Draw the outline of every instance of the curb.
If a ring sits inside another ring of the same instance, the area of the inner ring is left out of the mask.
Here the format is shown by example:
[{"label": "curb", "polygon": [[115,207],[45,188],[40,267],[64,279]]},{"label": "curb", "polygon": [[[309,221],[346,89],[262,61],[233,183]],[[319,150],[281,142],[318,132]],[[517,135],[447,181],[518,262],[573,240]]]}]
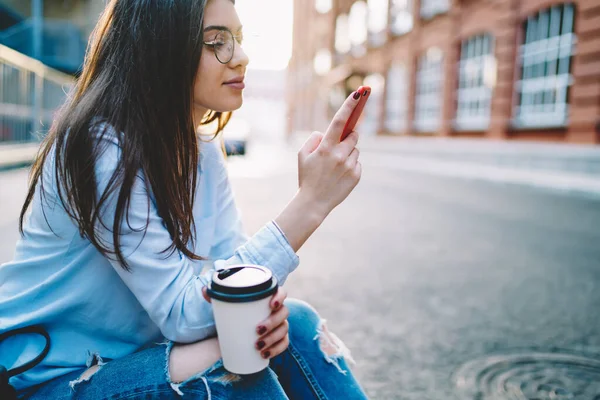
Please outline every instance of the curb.
[{"label": "curb", "polygon": [[35,142],[36,143],[24,143],[0,144],[0,171],[5,170],[23,167],[31,165],[39,148],[39,143]]},{"label": "curb", "polygon": [[385,138],[368,138],[359,144],[360,150],[383,152],[422,157],[482,165],[488,165],[528,170],[573,173],[589,175],[600,175],[600,146],[545,143],[482,141],[462,139],[414,138]]},{"label": "curb", "polygon": [[[525,185],[557,191],[590,195],[595,198],[600,198],[600,146],[553,143],[504,141],[455,138],[388,136],[371,136],[360,138],[357,147],[361,152],[361,162],[367,165],[385,168],[467,179],[474,179],[507,184]],[[298,132],[291,135],[288,142],[299,148],[311,132]]]},{"label": "curb", "polygon": [[555,171],[529,169],[490,165],[474,165],[474,163],[443,160],[435,160],[431,158],[409,156],[400,158],[389,153],[383,154],[368,153],[363,157],[363,165],[371,167],[382,167],[392,170],[407,171],[432,175],[483,181],[504,184],[513,184],[551,190],[557,192],[576,194],[600,200],[600,175],[566,173]]},{"label": "curb", "polygon": [[[415,157],[440,161],[457,162],[476,165],[485,165],[515,169],[582,174],[587,175],[600,175],[600,146],[554,143],[466,139],[462,138],[454,138],[391,136],[370,136],[360,138],[357,147],[363,152],[398,155],[405,157]],[[300,146],[308,136],[309,132],[298,132],[291,135],[289,142]]]}]

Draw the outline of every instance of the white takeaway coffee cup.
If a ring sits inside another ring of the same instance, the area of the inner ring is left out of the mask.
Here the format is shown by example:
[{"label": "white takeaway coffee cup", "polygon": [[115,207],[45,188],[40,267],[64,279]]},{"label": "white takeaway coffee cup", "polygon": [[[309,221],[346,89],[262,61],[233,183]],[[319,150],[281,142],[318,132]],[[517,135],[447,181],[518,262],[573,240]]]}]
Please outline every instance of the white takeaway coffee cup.
[{"label": "white takeaway coffee cup", "polygon": [[208,294],[212,302],[215,321],[224,366],[226,370],[238,374],[253,374],[266,368],[269,364],[269,360],[262,358],[260,352],[255,348],[255,344],[258,339],[257,328],[271,314],[270,301],[278,288],[277,280],[269,269],[256,265],[235,265],[223,270],[215,271],[207,289]]}]

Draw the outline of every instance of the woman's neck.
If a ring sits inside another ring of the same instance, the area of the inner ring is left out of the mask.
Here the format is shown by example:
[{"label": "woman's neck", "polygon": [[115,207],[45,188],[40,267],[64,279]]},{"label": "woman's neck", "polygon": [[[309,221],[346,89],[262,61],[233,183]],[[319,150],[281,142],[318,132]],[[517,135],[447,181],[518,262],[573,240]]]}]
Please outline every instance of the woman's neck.
[{"label": "woman's neck", "polygon": [[209,109],[202,107],[198,106],[194,106],[193,111],[193,120],[195,128],[198,129],[199,126],[204,117],[207,113]]}]

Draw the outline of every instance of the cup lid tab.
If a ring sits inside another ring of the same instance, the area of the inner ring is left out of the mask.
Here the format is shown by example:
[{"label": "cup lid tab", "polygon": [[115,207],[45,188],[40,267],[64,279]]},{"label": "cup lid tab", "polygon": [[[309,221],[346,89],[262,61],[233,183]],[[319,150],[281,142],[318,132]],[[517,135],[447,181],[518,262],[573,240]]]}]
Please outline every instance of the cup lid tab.
[{"label": "cup lid tab", "polygon": [[211,291],[227,295],[231,295],[259,293],[270,289],[276,282],[275,278],[269,269],[258,265],[236,265],[224,270],[216,271],[213,275],[211,286]]},{"label": "cup lid tab", "polygon": [[268,281],[272,274],[270,270],[263,268],[258,268],[254,266],[237,266],[229,269],[218,271],[217,276],[220,284],[224,286],[235,287],[251,287]]}]

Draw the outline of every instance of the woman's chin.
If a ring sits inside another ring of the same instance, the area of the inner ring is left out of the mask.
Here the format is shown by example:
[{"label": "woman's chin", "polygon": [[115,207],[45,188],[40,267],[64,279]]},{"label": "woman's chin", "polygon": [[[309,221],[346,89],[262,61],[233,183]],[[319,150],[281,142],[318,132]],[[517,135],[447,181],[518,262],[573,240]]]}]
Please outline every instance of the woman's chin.
[{"label": "woman's chin", "polygon": [[231,101],[226,104],[225,104],[217,111],[226,112],[230,112],[240,109],[243,104],[243,99],[241,95],[239,98]]}]

